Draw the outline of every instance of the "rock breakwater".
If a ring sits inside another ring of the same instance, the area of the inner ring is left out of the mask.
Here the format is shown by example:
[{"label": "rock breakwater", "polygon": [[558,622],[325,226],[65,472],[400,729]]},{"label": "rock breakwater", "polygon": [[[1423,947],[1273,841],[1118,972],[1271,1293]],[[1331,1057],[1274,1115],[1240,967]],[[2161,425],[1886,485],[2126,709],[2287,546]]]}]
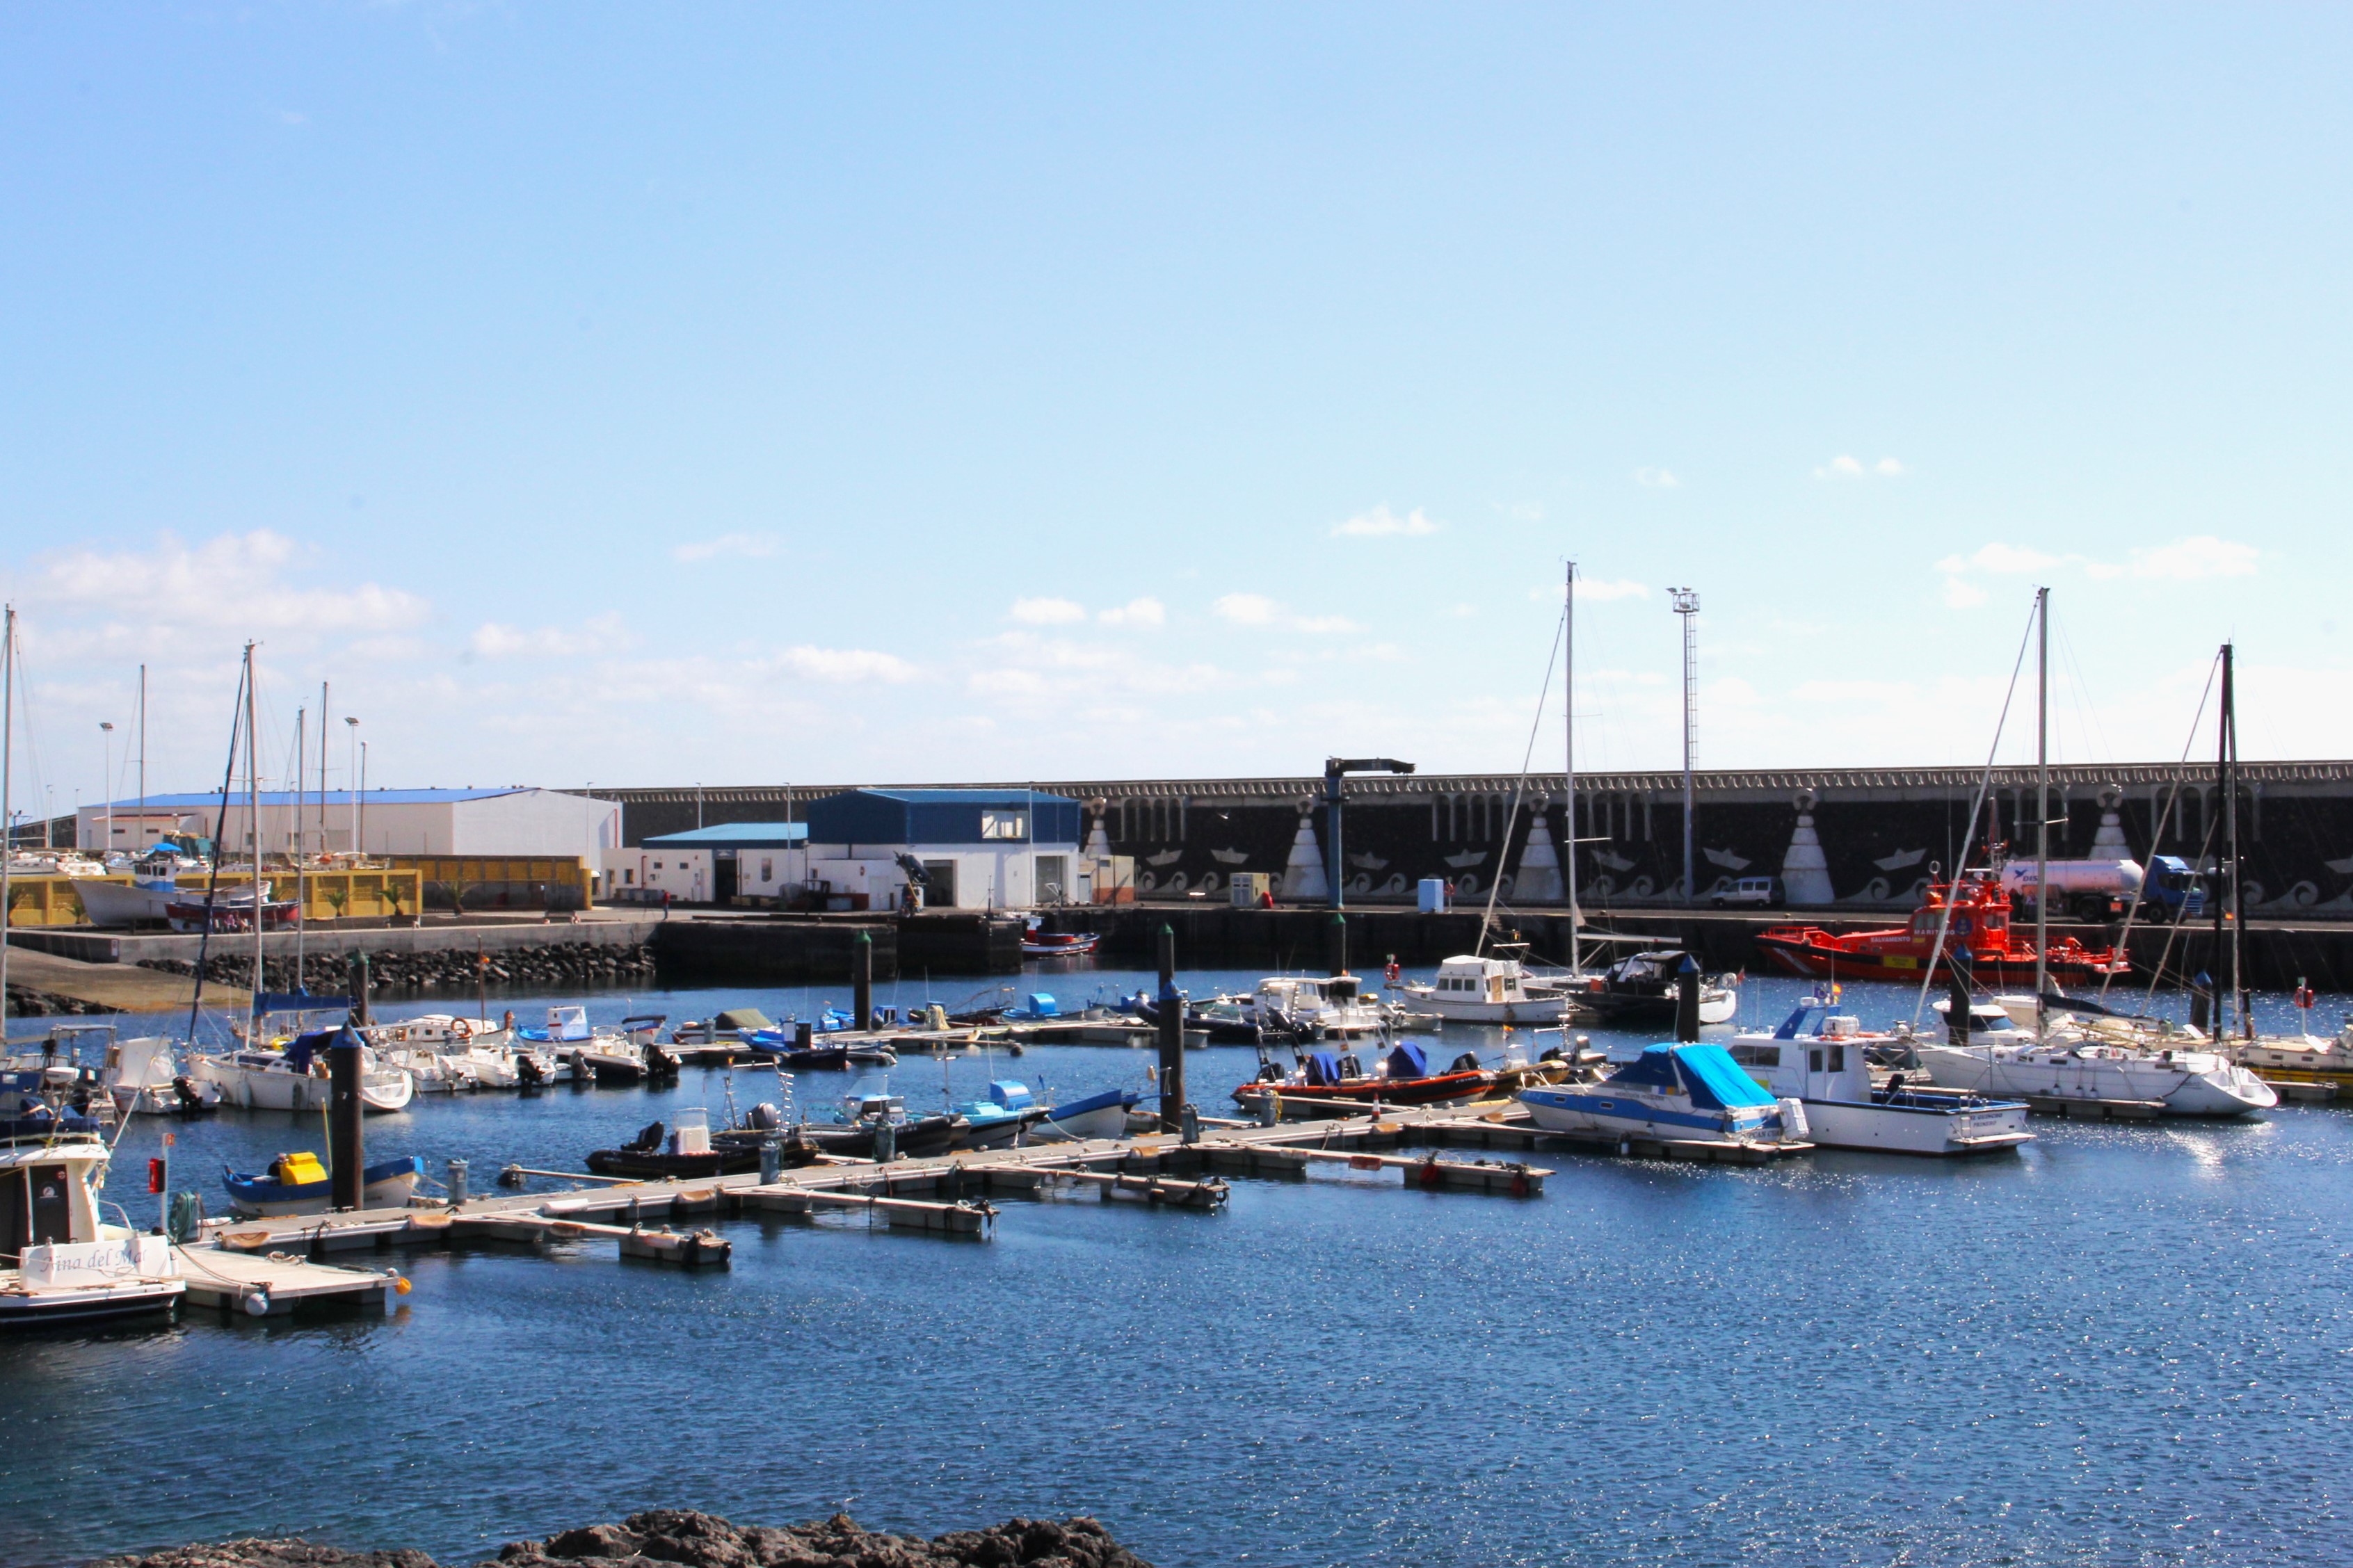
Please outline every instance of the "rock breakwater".
[{"label": "rock breakwater", "polygon": [[[789,1527],[737,1526],[723,1519],[690,1510],[660,1510],[632,1515],[621,1522],[565,1531],[548,1539],[511,1542],[480,1568],[1150,1568],[1150,1564],[1118,1544],[1097,1521],[1083,1516],[1054,1521],[1016,1518],[986,1530],[953,1531],[930,1540],[866,1531],[846,1515]],[[248,1539],[104,1560],[90,1568],[439,1568],[432,1558],[417,1551],[350,1551],[301,1540]]]},{"label": "rock breakwater", "polygon": [[[609,945],[575,942],[482,953],[457,951],[368,953],[372,991],[471,991],[479,987],[595,985],[644,983],[655,974],[655,959],[647,944]],[[316,994],[343,994],[350,980],[347,954],[312,955],[302,964],[301,987]],[[249,987],[253,965],[250,954],[223,953],[206,959],[206,978],[220,984]],[[294,960],[290,956],[268,958],[264,966],[266,989],[275,992],[298,990]],[[191,976],[195,964],[189,959],[165,958],[141,960],[141,966]]]}]

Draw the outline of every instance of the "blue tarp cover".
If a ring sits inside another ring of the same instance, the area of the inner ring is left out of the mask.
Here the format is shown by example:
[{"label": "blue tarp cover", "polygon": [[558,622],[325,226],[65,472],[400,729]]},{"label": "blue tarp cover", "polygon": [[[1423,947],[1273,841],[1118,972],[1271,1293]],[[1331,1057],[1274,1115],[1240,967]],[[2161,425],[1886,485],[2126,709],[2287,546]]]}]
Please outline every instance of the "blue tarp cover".
[{"label": "blue tarp cover", "polygon": [[1405,1040],[1394,1047],[1388,1057],[1388,1075],[1392,1079],[1426,1078],[1431,1075],[1426,1052],[1419,1044]]},{"label": "blue tarp cover", "polygon": [[1327,1086],[1339,1084],[1343,1079],[1336,1053],[1324,1051],[1313,1053],[1309,1059],[1307,1077],[1309,1084],[1314,1086]]},{"label": "blue tarp cover", "polygon": [[1611,1075],[1611,1081],[1669,1089],[1681,1086],[1673,1063],[1674,1047],[1671,1044],[1655,1044],[1645,1047],[1638,1058]]},{"label": "blue tarp cover", "polygon": [[1770,1108],[1777,1101],[1756,1083],[1723,1047],[1707,1044],[1693,1044],[1672,1047],[1674,1058],[1683,1072],[1694,1103],[1713,1109]]}]

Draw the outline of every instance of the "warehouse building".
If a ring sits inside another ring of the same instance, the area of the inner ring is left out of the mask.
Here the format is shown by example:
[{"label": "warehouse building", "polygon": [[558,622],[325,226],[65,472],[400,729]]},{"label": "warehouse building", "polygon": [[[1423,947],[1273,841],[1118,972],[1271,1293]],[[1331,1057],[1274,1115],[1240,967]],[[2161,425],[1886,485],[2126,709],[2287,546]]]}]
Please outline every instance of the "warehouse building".
[{"label": "warehouse building", "polygon": [[798,900],[807,884],[807,823],[735,823],[650,837],[638,847],[608,851],[605,858],[605,897],[618,902],[657,901],[731,903],[739,899]]},{"label": "warehouse building", "polygon": [[902,903],[914,867],[920,867],[926,908],[1017,909],[1092,901],[1092,869],[1080,859],[1082,808],[1075,799],[1026,789],[852,789],[812,803],[807,809],[807,874],[813,896],[830,908],[887,909]]},{"label": "warehouse building", "polygon": [[[348,853],[356,844],[373,857],[529,857],[583,861],[593,869],[622,841],[621,806],[614,802],[559,791],[518,786],[506,788],[341,791],[306,794],[262,792],[258,800],[263,852],[272,857],[292,855],[299,843],[311,852]],[[83,806],[77,813],[77,843],[87,850],[142,848],[164,833],[184,833],[219,840],[233,859],[250,855],[254,840],[254,816],[243,794],[233,795],[224,808],[218,794],[165,795]]]}]

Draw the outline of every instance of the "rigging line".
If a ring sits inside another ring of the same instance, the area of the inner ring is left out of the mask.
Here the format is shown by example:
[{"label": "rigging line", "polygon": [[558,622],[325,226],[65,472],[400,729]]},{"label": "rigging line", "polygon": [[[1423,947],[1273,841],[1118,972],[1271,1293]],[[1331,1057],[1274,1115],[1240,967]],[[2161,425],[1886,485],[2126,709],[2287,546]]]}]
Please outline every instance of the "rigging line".
[{"label": "rigging line", "polygon": [[[216,904],[221,864],[227,852],[224,843],[227,805],[237,767],[239,739],[246,710],[246,684],[251,671],[250,643],[240,669],[233,711],[232,728],[216,821],[206,899],[206,911],[196,960],[187,1039],[192,1051],[195,1046],[209,939],[216,921]],[[254,880],[254,918],[258,923],[262,917],[259,877],[258,865]],[[253,978],[255,990],[260,989],[262,977],[257,973]]]},{"label": "rigging line", "polygon": [[1957,889],[1976,836],[1978,820],[1984,804],[2026,654],[2035,629],[2035,616],[2042,606],[2038,595],[2036,611],[2030,614],[1983,773],[1972,801],[1968,832],[1964,836],[1959,856],[1948,873],[1948,894],[1940,910],[1937,929],[1929,961],[1924,969],[1910,1027],[1916,1032],[1948,932],[1954,901],[1950,890]]},{"label": "rigging line", "polygon": [[[1569,611],[1566,601],[1548,658],[1527,745],[1497,852],[1497,864],[1490,882],[1490,890],[1473,956],[1482,954],[1491,929],[1495,904],[1537,738],[1546,720],[1550,678],[1562,644]],[[1572,853],[1575,835],[1573,821],[1571,826]]]},{"label": "rigging line", "polygon": [[2063,616],[2058,625],[2063,658],[2073,675],[2073,698],[2079,727],[2083,731],[2088,761],[2109,762],[2116,755],[2107,738],[2098,705],[2090,700],[2090,682],[2067,629],[2067,623]]},{"label": "rigging line", "polygon": [[[2163,980],[2167,964],[2170,963],[2175,942],[2187,928],[2188,905],[2186,901],[2167,927],[2167,940],[2151,975],[2149,987],[2143,1004],[2144,1014],[2153,1007],[2155,995]],[[2202,862],[2212,844],[2220,820],[2220,813],[2211,813],[2197,858]],[[2179,976],[2187,984],[2189,976]],[[2102,994],[2104,1000],[2106,989],[2104,983]],[[2219,1024],[2214,1031],[2219,1035]]]},{"label": "rigging line", "polygon": [[[2141,889],[2137,889],[2116,945],[2120,952],[2126,948],[2144,899],[2149,877],[2155,874],[2158,852],[2185,784],[2188,758],[2200,735],[2207,702],[2211,696],[2221,659],[2219,650],[2210,661],[2209,677],[2198,705],[2165,806],[2152,825],[2148,866],[2144,871]],[[2104,1003],[2115,976],[2104,975],[2097,998]],[[2160,976],[2165,957],[2169,957],[2173,938],[2169,935],[2158,970]],[[2178,926],[2188,907],[2186,899],[2172,925]],[[2149,997],[2153,1005],[2157,979],[2153,976]],[[2198,858],[2202,862],[2205,851],[2202,846]],[[2211,842],[2211,822],[2208,826],[2208,837]]]}]

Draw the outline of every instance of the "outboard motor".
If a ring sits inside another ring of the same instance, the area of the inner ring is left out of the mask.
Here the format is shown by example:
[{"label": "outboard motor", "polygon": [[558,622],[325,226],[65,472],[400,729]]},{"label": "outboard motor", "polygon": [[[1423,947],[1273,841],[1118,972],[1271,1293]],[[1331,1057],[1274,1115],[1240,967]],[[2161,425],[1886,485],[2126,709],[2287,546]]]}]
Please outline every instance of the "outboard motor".
[{"label": "outboard motor", "polygon": [[535,1058],[526,1053],[516,1058],[516,1064],[519,1082],[521,1087],[528,1089],[536,1089],[543,1086],[546,1080]]},{"label": "outboard motor", "polygon": [[777,1131],[783,1126],[782,1111],[775,1103],[763,1101],[754,1106],[747,1114],[747,1125],[757,1131]]},{"label": "outboard motor", "polygon": [[1478,1071],[1479,1068],[1479,1060],[1474,1052],[1465,1052],[1459,1056],[1447,1069],[1450,1074]]}]

